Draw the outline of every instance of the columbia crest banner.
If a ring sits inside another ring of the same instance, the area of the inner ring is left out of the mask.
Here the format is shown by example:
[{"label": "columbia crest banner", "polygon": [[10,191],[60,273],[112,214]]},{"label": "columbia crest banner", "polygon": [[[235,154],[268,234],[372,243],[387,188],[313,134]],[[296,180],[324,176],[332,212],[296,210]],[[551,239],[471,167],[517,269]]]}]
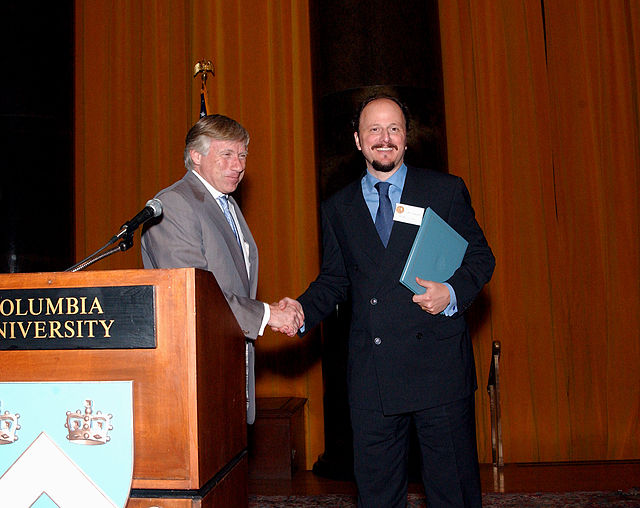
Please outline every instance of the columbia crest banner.
[{"label": "columbia crest banner", "polygon": [[132,381],[106,382],[6,383],[0,383],[0,506],[15,508],[115,508],[124,508],[128,499],[133,473],[133,416]]}]

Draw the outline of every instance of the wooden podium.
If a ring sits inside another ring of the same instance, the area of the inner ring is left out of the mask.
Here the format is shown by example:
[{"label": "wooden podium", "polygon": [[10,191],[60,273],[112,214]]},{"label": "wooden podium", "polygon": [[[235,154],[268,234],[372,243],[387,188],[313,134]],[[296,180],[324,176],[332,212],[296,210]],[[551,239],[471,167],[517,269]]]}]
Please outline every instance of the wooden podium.
[{"label": "wooden podium", "polygon": [[128,270],[0,275],[0,290],[42,289],[51,292],[52,288],[104,288],[138,286],[153,286],[156,346],[147,349],[0,350],[0,379],[5,382],[88,381],[134,380],[134,465],[132,489],[127,508],[151,507],[174,508],[246,507],[248,503],[247,482],[248,471],[247,456],[245,376],[245,339],[212,274],[199,270],[188,268],[167,270]]}]

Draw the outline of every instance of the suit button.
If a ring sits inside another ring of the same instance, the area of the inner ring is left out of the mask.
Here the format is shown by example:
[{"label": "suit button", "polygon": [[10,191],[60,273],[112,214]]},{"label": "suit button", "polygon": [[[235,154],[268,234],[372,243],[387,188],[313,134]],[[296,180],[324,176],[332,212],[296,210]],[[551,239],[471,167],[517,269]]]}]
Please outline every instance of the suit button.
[{"label": "suit button", "polygon": [[420,340],[424,337],[423,336],[422,332],[418,332],[416,335],[416,339],[419,340]]},{"label": "suit button", "polygon": [[381,338],[377,337],[374,338],[374,342],[376,345],[380,345],[382,341]]},{"label": "suit button", "polygon": [[376,298],[375,297],[370,299],[370,304],[372,305],[376,305],[378,302]]}]

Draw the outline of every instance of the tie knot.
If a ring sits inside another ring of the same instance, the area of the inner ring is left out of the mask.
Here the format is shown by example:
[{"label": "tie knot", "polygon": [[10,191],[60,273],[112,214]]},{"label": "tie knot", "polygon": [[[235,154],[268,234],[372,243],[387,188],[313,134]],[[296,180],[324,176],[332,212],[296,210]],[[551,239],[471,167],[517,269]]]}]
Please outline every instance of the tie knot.
[{"label": "tie knot", "polygon": [[388,194],[389,188],[391,184],[388,182],[379,182],[375,184],[375,187],[378,191],[379,195],[383,196],[387,196]]}]

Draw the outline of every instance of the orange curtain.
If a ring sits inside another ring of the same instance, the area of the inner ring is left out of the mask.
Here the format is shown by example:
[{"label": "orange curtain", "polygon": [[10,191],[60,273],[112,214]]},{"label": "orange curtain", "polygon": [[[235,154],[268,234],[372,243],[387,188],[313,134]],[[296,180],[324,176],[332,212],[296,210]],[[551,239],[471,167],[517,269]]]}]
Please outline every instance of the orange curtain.
[{"label": "orange curtain", "polygon": [[485,391],[492,340],[502,341],[501,379],[504,450],[506,462],[640,458],[640,375],[640,239],[638,194],[640,173],[640,111],[638,98],[640,39],[640,7],[638,1],[496,0],[443,0],[439,3],[443,58],[449,170],[468,181],[477,214],[497,257],[497,270],[478,307],[474,333],[480,388],[477,397],[480,461],[491,462],[488,397]]},{"label": "orange curtain", "polygon": [[[258,298],[269,303],[286,295],[296,297],[318,271],[317,211],[308,9],[305,1],[219,0],[160,0],[148,2],[117,0],[113,2],[92,1],[76,3],[76,258],[81,259],[101,246],[158,191],[179,179],[185,172],[182,155],[187,129],[198,119],[200,78],[193,79],[192,70],[196,60],[213,60],[216,75],[207,81],[212,110],[238,119],[251,133],[247,174],[239,190],[242,207],[260,251],[260,277]],[[308,468],[323,450],[322,381],[317,339],[291,339],[268,331],[257,341],[257,396],[295,396],[308,398],[306,409],[307,463]],[[133,250],[102,260],[93,269],[141,268],[138,235]]]},{"label": "orange curtain", "polygon": [[[640,243],[638,194],[640,166],[640,112],[638,107],[640,8],[637,1],[575,0],[441,0],[440,5],[449,171],[463,177],[471,190],[476,212],[498,259],[496,274],[471,315],[480,387],[477,398],[480,461],[491,461],[486,381],[492,340],[502,341],[502,399],[505,458],[508,462],[640,458],[640,375]],[[160,189],[181,177],[183,138],[199,112],[199,81],[192,78],[193,63],[203,58],[213,60],[217,75],[208,81],[212,109],[240,120],[252,133],[247,176],[241,186],[242,205],[260,249],[260,299],[267,301],[299,293],[318,272],[314,143],[307,2],[174,0],[94,2],[76,2],[76,255],[79,260],[103,244]],[[262,396],[307,396],[307,467],[322,450],[322,389],[317,339],[301,341],[266,333],[258,342],[258,393]],[[135,248],[95,264],[95,269],[140,268],[138,237]]]}]

